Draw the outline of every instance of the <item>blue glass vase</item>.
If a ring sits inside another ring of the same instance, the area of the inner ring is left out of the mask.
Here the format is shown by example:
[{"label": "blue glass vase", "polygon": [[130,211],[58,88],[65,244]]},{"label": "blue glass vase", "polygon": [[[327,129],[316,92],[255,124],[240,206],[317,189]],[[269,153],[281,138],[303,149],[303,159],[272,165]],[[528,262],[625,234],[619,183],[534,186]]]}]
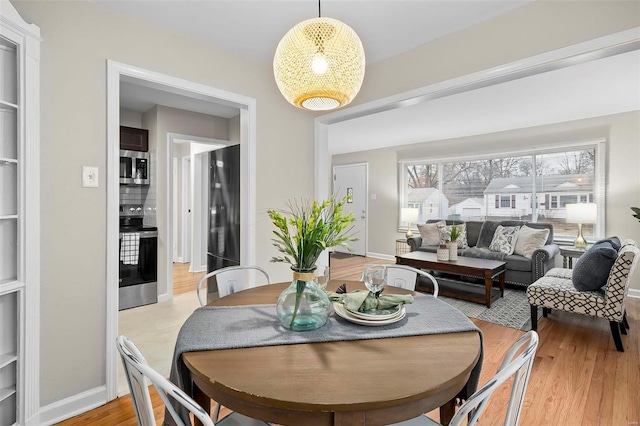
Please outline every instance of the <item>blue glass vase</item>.
[{"label": "blue glass vase", "polygon": [[318,284],[315,277],[315,268],[312,270],[298,270],[291,268],[294,270],[292,283],[279,296],[276,307],[277,316],[283,326],[288,329],[296,331],[308,331],[317,329],[325,325],[332,310],[332,304],[324,290]]}]

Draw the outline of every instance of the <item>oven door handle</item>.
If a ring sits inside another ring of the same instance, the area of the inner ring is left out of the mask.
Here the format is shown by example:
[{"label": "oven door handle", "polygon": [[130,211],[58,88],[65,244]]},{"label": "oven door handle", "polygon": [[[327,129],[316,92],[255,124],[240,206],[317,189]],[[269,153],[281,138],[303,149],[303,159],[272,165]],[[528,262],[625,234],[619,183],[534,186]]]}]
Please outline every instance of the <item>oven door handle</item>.
[{"label": "oven door handle", "polygon": [[[158,232],[156,231],[142,231],[138,232],[141,239],[144,238],[153,238],[158,236]],[[128,233],[120,233],[119,235],[119,239],[122,239],[122,236],[125,234],[130,234]]]}]

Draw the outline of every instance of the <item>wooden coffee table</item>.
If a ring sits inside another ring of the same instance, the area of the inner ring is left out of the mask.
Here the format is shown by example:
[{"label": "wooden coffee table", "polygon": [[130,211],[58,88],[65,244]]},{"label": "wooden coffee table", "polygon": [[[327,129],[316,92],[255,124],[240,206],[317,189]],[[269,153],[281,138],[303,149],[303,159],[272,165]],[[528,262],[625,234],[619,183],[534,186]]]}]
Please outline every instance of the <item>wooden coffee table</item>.
[{"label": "wooden coffee table", "polygon": [[457,286],[440,286],[439,294],[446,296],[467,300],[479,303],[485,303],[487,307],[491,308],[493,281],[494,277],[499,277],[499,283],[500,297],[504,297],[506,262],[459,256],[456,261],[438,261],[435,253],[416,251],[396,256],[396,263],[422,269],[426,269],[463,276],[484,278],[484,291],[477,292],[480,285],[461,281],[453,281]]}]

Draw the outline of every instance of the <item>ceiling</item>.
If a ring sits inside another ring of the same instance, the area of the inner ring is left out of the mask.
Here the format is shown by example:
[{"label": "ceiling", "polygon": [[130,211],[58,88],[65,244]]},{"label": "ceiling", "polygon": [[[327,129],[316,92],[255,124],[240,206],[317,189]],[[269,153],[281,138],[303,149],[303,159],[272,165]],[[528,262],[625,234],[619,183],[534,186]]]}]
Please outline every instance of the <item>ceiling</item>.
[{"label": "ceiling", "polygon": [[329,128],[329,153],[334,154],[343,153],[484,134],[640,110],[640,52],[636,50],[564,68],[433,100],[333,124]]},{"label": "ceiling", "polygon": [[[105,7],[214,44],[230,51],[259,60],[271,62],[278,42],[288,30],[301,21],[318,16],[318,3],[314,0],[259,0],[255,1],[239,0],[228,1],[214,0],[191,1],[187,0],[93,0]],[[482,0],[453,1],[345,0],[322,0],[322,16],[339,19],[354,29],[363,42],[367,63],[373,63],[385,59],[446,35],[456,32],[517,8],[533,0],[488,1]]]},{"label": "ceiling", "polygon": [[240,114],[240,109],[220,103],[216,103],[170,92],[139,83],[124,81],[120,81],[120,107],[129,110],[144,113],[154,106],[159,105],[226,118],[231,118]]},{"label": "ceiling", "polygon": [[[511,81],[332,124],[329,128],[329,154],[335,154],[476,135],[632,111],[640,110],[640,53],[634,51],[538,74]],[[318,15],[317,2],[310,0],[207,1],[171,0],[93,0],[105,7],[212,43],[225,49],[263,61],[271,62],[278,40],[296,23]],[[322,15],[337,18],[353,27],[362,39],[368,63],[379,61],[525,5],[531,0],[515,1],[413,1],[323,0]],[[229,118],[239,114],[239,109],[226,105],[220,105],[122,81],[121,99],[122,107],[142,112],[157,104]]]}]

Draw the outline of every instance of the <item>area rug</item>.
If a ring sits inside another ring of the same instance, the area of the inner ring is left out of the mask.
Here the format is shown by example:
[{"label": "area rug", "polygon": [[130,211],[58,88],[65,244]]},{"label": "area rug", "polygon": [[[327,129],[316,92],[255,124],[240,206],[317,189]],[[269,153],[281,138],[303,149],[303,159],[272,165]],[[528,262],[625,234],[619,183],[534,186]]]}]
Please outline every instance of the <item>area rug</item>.
[{"label": "area rug", "polygon": [[[505,289],[504,297],[497,300],[491,304],[491,309],[482,304],[441,296],[438,298],[453,306],[469,317],[478,319],[512,328],[528,331],[531,329],[530,312],[530,307],[524,290],[512,289]],[[542,309],[539,309],[539,318],[542,313]]]}]

